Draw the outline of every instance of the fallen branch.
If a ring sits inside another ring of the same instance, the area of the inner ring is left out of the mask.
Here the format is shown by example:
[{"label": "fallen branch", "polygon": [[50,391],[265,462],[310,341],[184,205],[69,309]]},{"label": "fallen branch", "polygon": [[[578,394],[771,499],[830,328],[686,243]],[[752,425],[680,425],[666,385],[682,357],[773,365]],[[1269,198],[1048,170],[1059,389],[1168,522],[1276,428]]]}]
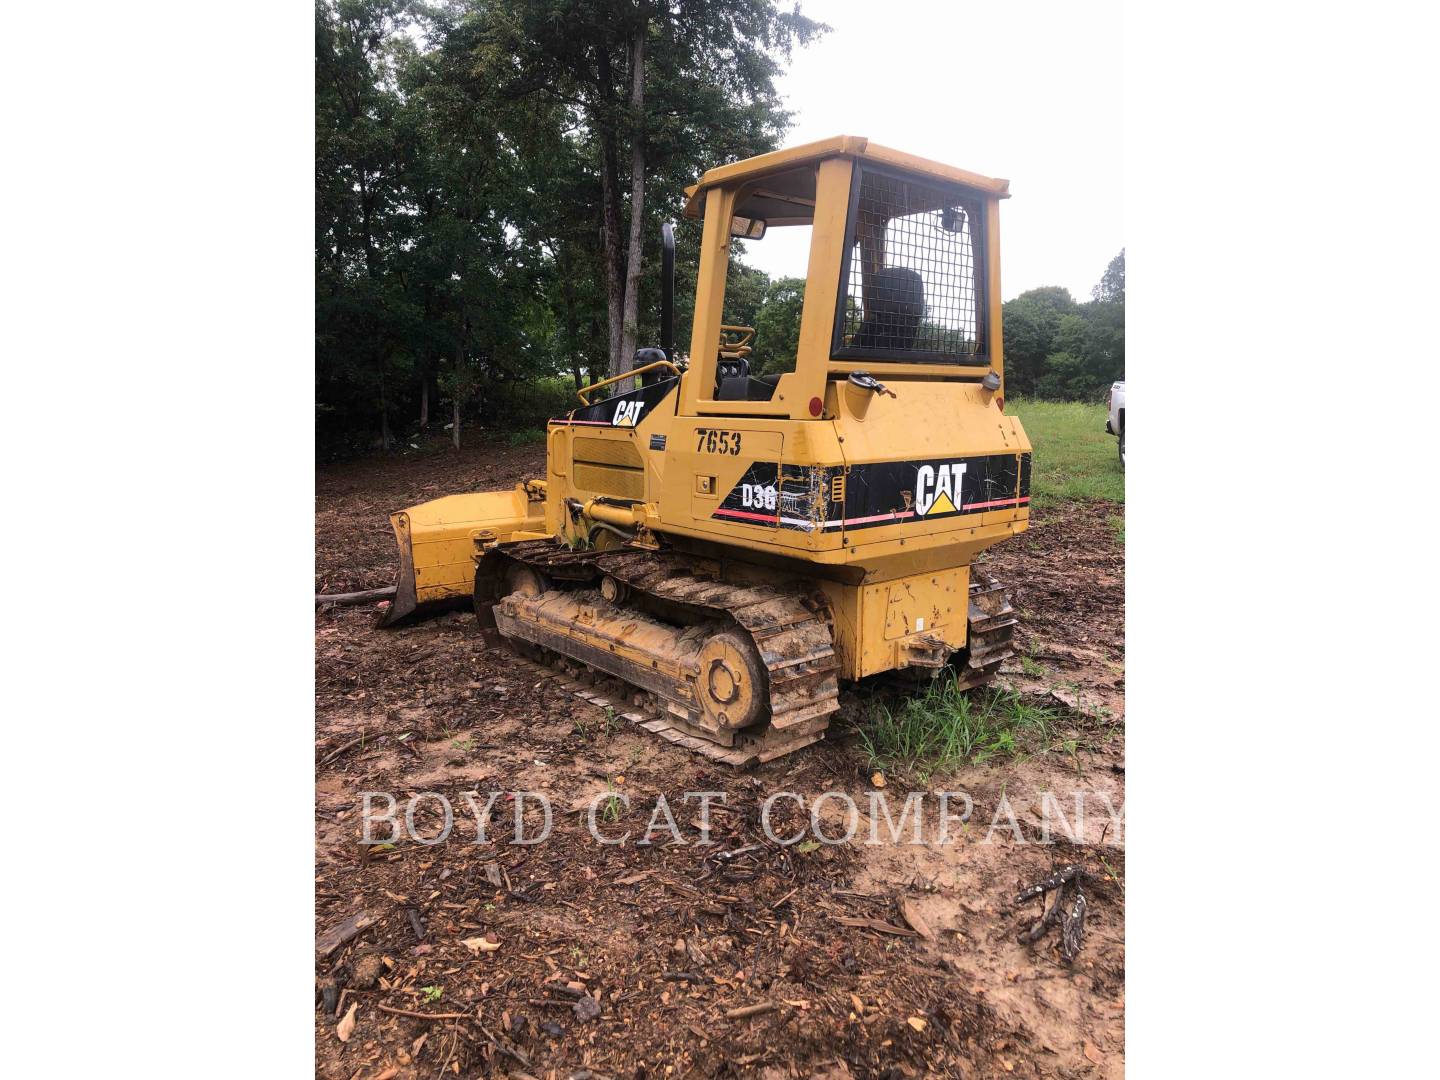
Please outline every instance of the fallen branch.
[{"label": "fallen branch", "polygon": [[1048,909],[1044,911],[1040,919],[1033,924],[1029,931],[1021,935],[1022,942],[1032,944],[1040,939],[1047,928],[1055,923],[1059,918],[1061,904],[1064,892],[1063,888],[1057,888],[1053,900]]},{"label": "fallen branch", "polygon": [[1075,894],[1072,904],[1066,911],[1063,918],[1060,949],[1062,960],[1068,965],[1077,957],[1083,942],[1084,923],[1087,906],[1087,900],[1077,880],[1074,886]]},{"label": "fallen branch", "polygon": [[902,937],[920,937],[917,932],[906,927],[900,927],[878,919],[860,917],[832,916],[833,921],[846,926],[863,928]]},{"label": "fallen branch", "polygon": [[466,1013],[426,1013],[398,1008],[380,1004],[377,1007],[384,1012],[396,1015],[431,1021],[437,1021],[463,1019],[469,1018],[470,1014]]},{"label": "fallen branch", "polygon": [[765,1001],[756,1004],[730,1009],[725,1014],[726,1019],[742,1019],[770,1012],[778,1008],[777,1002],[771,1001]]},{"label": "fallen branch", "polygon": [[527,1069],[534,1067],[528,1057],[522,1052],[494,1035],[477,1018],[476,1023],[486,1040],[494,1049],[516,1061]]},{"label": "fallen branch", "polygon": [[1049,927],[1059,924],[1061,960],[1068,966],[1076,959],[1083,943],[1084,923],[1088,902],[1082,886],[1091,876],[1077,864],[1066,864],[1034,884],[1021,890],[1014,899],[1017,905],[1053,891],[1053,899],[1038,920],[1027,930],[1018,934],[1021,943],[1032,944],[1040,939]]},{"label": "fallen branch", "polygon": [[394,599],[397,590],[395,586],[345,593],[325,594],[316,594],[315,599],[317,606],[324,605],[355,605],[368,603],[384,599]]},{"label": "fallen branch", "polygon": [[[323,767],[351,749],[365,742],[368,736],[363,732],[361,735],[349,740],[330,752],[320,763]],[[381,738],[384,736],[380,736],[376,739]]]},{"label": "fallen branch", "polygon": [[1075,877],[1084,875],[1083,869],[1077,864],[1068,864],[1059,868],[1051,874],[1018,893],[1013,902],[1017,905],[1021,904],[1030,899],[1060,887]]}]

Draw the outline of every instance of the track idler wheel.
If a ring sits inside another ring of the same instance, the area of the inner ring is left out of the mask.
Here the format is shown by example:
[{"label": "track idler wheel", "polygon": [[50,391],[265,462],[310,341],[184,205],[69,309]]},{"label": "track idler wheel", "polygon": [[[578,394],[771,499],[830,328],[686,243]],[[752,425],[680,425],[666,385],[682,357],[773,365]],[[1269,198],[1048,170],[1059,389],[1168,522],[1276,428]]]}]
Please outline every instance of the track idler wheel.
[{"label": "track idler wheel", "polygon": [[763,664],[754,645],[746,635],[732,631],[720,631],[705,641],[699,652],[696,698],[707,720],[717,728],[734,730],[749,726],[761,720],[768,700]]},{"label": "track idler wheel", "polygon": [[605,575],[601,580],[600,589],[602,597],[607,601],[618,606],[627,602],[630,596],[630,586],[609,575]]},{"label": "track idler wheel", "polygon": [[551,583],[544,574],[532,567],[518,563],[508,569],[505,579],[505,595],[516,593],[532,598],[540,595],[551,587]]}]

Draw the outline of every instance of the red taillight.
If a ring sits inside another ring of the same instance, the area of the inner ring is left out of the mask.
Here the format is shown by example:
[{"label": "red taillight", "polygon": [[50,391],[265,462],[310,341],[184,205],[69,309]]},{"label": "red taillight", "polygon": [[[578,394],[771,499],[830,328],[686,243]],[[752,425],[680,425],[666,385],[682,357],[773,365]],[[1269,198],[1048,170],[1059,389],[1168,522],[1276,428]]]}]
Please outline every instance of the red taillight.
[{"label": "red taillight", "polygon": [[996,395],[996,401],[999,408],[1003,413],[1004,405],[1004,400],[1003,396]]},{"label": "red taillight", "polygon": [[812,416],[819,417],[823,410],[823,403],[821,397],[812,397],[809,403],[809,411]]}]

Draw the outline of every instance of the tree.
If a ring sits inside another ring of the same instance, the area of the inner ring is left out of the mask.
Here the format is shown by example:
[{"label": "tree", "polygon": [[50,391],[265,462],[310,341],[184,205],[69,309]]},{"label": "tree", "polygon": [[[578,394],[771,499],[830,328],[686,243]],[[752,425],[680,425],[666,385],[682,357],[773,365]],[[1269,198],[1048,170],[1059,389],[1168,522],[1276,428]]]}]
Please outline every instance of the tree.
[{"label": "tree", "polygon": [[723,309],[723,322],[728,325],[756,327],[760,311],[765,301],[770,283],[768,275],[763,271],[745,264],[732,253],[727,270],[727,278]]},{"label": "tree", "polygon": [[344,404],[376,416],[382,446],[394,443],[390,425],[391,400],[397,381],[403,381],[408,355],[402,344],[407,313],[403,289],[393,273],[392,261],[405,235],[396,211],[403,199],[401,179],[412,152],[410,134],[400,116],[400,102],[394,88],[394,42],[407,22],[404,0],[324,0],[316,5],[316,181],[317,359],[318,401],[345,399]]},{"label": "tree", "polygon": [[[488,7],[486,42],[496,42],[509,61],[500,71],[502,93],[513,99],[541,95],[568,107],[577,129],[583,131],[599,183],[601,266],[606,287],[610,372],[629,371],[638,334],[644,239],[658,222],[647,221],[646,206],[658,203],[667,216],[677,211],[683,188],[708,166],[773,149],[788,123],[773,82],[794,43],[804,44],[827,28],[797,12],[780,12],[773,0],[715,0],[677,5],[646,0],[514,0]],[[628,227],[621,229],[626,215],[620,161],[628,158]],[[658,181],[661,199],[648,199],[648,191]]]},{"label": "tree", "polygon": [[1051,286],[1027,291],[1004,305],[1004,341],[1007,384],[1012,394],[1069,400],[1098,400],[1110,383],[1124,376],[1124,249],[1109,264],[1092,293],[1093,301],[1078,305],[1067,289]]},{"label": "tree", "polygon": [[1061,319],[1077,310],[1077,305],[1067,289],[1052,286],[1030,290],[1003,305],[1004,352],[1007,384],[1012,394],[1031,395],[1037,392],[1037,383],[1045,368],[1047,358],[1055,349],[1054,343]]},{"label": "tree", "polygon": [[1073,400],[1083,397],[1086,384],[1083,359],[1070,351],[1060,350],[1046,357],[1043,371],[1034,388],[1035,395],[1045,400]]},{"label": "tree", "polygon": [[756,352],[752,360],[752,373],[758,375],[794,371],[797,359],[799,331],[804,298],[805,282],[803,278],[783,277],[769,283],[762,305],[756,318]]},{"label": "tree", "polygon": [[1103,276],[1092,292],[1093,299],[1100,302],[1117,302],[1123,306],[1125,299],[1125,248],[1109,263]]},{"label": "tree", "polygon": [[[558,373],[577,387],[609,371],[628,370],[637,342],[654,340],[660,287],[658,259],[645,257],[664,220],[678,221],[680,279],[692,281],[698,262],[700,223],[681,219],[684,188],[710,167],[776,148],[789,122],[773,83],[789,50],[826,28],[767,0],[706,0],[681,4],[647,0],[316,0],[316,344],[317,439],[337,453],[351,449],[363,428],[388,447],[429,423],[438,399],[449,408],[452,440],[469,419],[496,416],[497,403]],[[757,321],[770,282],[734,260],[747,324]],[[682,286],[676,296],[677,341],[687,341],[694,294]],[[545,406],[550,389],[527,396],[527,408]]]}]

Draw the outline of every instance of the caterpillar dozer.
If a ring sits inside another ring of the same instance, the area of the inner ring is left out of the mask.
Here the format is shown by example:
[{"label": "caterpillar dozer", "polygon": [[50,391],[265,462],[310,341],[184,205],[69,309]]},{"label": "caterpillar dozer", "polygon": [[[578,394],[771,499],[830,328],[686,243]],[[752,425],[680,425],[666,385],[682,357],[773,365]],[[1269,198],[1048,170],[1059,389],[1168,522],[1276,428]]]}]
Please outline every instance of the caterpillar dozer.
[{"label": "caterpillar dozer", "polygon": [[[673,343],[674,231],[664,228],[660,348],[638,350],[633,371],[582,389],[578,408],[549,422],[547,476],[506,491],[452,495],[392,515],[402,563],[396,598],[380,619],[386,625],[458,599],[471,599],[485,635],[541,660],[562,657],[648,692],[658,714],[647,729],[739,767],[772,759],[821,739],[839,704],[839,684],[897,670],[920,681],[949,671],[963,688],[987,683],[1011,652],[1015,615],[1004,588],[972,564],[982,550],[1027,528],[1032,448],[1017,417],[1004,413],[998,210],[1009,184],[844,135],[714,168],[687,190],[686,216],[704,221],[688,360]],[[769,229],[809,227],[809,260],[794,369],[765,372],[767,342],[723,317],[732,237],[762,242]]]}]

